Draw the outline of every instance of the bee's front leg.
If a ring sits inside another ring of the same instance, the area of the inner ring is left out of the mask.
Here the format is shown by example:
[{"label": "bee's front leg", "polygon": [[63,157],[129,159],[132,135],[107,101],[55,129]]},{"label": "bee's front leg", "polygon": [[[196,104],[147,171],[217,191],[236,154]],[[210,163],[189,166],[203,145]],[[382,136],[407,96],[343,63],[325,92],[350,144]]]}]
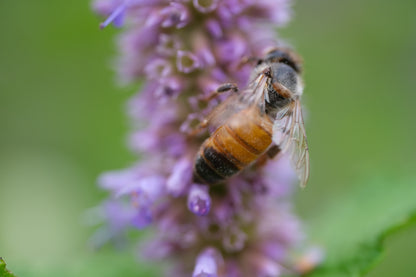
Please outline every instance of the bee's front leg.
[{"label": "bee's front leg", "polygon": [[186,134],[190,137],[193,137],[201,135],[207,128],[209,124],[209,120],[206,118],[202,121],[195,127]]},{"label": "bee's front leg", "polygon": [[[214,119],[222,114],[217,107],[201,121],[200,122],[189,134],[191,136],[198,136],[208,128]],[[202,100],[207,102],[211,100],[216,98],[219,95],[223,93],[231,91],[231,92],[236,93],[239,91],[238,86],[234,83],[225,83],[221,85],[214,91],[209,95],[203,98],[204,99]]]},{"label": "bee's front leg", "polygon": [[255,163],[255,166],[261,167],[265,165],[268,160],[271,159],[275,158],[281,151],[281,150],[278,145],[272,144],[265,153],[260,156]]},{"label": "bee's front leg", "polygon": [[204,101],[209,101],[216,98],[219,95],[225,92],[227,92],[231,91],[235,93],[239,90],[237,85],[234,83],[225,83],[221,85],[214,91],[209,95],[206,97],[204,97]]},{"label": "bee's front leg", "polygon": [[272,159],[281,152],[281,150],[279,146],[274,144],[269,147],[269,148],[266,152],[267,157],[271,159]]}]

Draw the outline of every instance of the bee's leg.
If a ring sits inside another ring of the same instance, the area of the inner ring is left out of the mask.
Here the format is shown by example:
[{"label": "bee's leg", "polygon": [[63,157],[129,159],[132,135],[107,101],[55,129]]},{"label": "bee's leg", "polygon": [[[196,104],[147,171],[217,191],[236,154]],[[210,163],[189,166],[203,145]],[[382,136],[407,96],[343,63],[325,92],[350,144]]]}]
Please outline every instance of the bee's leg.
[{"label": "bee's leg", "polygon": [[204,100],[208,102],[209,101],[216,98],[219,95],[225,92],[227,92],[231,91],[235,93],[239,91],[238,86],[234,83],[225,83],[221,85],[215,90],[211,94],[204,98]]},{"label": "bee's leg", "polygon": [[255,166],[260,167],[264,166],[266,162],[270,159],[272,159],[277,155],[279,154],[281,150],[280,147],[274,144],[272,144],[265,153],[260,156],[255,163]]},{"label": "bee's leg", "polygon": [[[231,92],[236,93],[239,91],[238,86],[234,83],[225,83],[221,85],[214,91],[209,95],[203,98],[202,100],[207,102],[219,96],[220,94],[231,91]],[[214,113],[212,112],[203,120],[190,132],[189,133],[190,136],[196,136],[202,133],[209,125],[211,120]]]},{"label": "bee's leg", "polygon": [[238,86],[234,83],[225,83],[221,85],[217,88],[216,92],[218,93],[221,93],[229,91],[238,92]]},{"label": "bee's leg", "polygon": [[[239,91],[238,86],[234,83],[225,83],[221,85],[214,91],[209,95],[203,98],[204,99],[202,100],[207,102],[215,98],[222,93],[232,91],[233,93],[237,93]],[[196,136],[202,133],[208,127],[214,113],[212,112],[203,120],[190,132],[189,133],[190,136]]]},{"label": "bee's leg", "polygon": [[280,147],[278,145],[272,144],[274,145],[270,146],[266,153],[268,157],[268,158],[273,159],[276,155],[280,153],[281,151]]},{"label": "bee's leg", "polygon": [[187,133],[187,134],[189,137],[193,137],[201,135],[207,128],[209,124],[209,120],[207,119],[205,119],[199,123],[196,127]]}]

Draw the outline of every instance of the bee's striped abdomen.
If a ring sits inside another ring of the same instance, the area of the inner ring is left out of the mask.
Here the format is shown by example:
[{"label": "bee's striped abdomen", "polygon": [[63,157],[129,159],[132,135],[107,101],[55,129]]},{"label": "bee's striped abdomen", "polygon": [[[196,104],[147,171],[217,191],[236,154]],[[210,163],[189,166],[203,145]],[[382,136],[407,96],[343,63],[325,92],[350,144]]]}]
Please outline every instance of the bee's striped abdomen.
[{"label": "bee's striped abdomen", "polygon": [[213,184],[218,182],[224,179],[237,173],[240,169],[223,154],[213,147],[209,146],[208,147],[202,148],[198,154],[197,158],[195,162],[195,171],[198,180],[204,183]]},{"label": "bee's striped abdomen", "polygon": [[271,143],[271,123],[269,120],[264,123],[265,119],[261,118],[259,114],[253,115],[253,112],[243,110],[231,117],[225,124],[221,126],[204,142],[199,151],[195,161],[194,172],[195,181],[209,184],[213,184],[223,180],[237,173],[242,169],[253,162],[263,153],[264,153]]}]

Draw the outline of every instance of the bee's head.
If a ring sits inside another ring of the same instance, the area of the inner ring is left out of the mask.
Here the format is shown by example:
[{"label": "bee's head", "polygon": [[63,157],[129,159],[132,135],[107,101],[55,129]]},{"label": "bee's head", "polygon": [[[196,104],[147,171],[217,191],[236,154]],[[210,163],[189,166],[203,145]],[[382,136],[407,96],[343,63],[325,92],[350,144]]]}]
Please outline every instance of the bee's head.
[{"label": "bee's head", "polygon": [[[291,92],[291,96],[300,94],[302,90],[302,82],[300,77],[301,67],[301,59],[292,51],[288,49],[282,48],[275,48],[267,53],[263,61],[266,64],[270,67],[270,72],[271,84],[274,88],[275,91],[280,92],[278,88],[282,86],[287,89]],[[281,92],[281,96],[285,98],[290,97]]]},{"label": "bee's head", "polygon": [[269,108],[274,109],[286,105],[293,98],[302,94],[303,84],[300,77],[301,67],[301,60],[295,53],[288,49],[282,48],[275,48],[267,53],[264,59],[261,61],[262,65],[268,68],[268,75],[270,79],[268,86],[268,104]]},{"label": "bee's head", "polygon": [[278,63],[285,64],[289,66],[299,74],[301,73],[302,69],[302,61],[300,57],[290,49],[288,48],[273,48],[272,50],[268,51],[263,60],[263,62],[270,63]]}]

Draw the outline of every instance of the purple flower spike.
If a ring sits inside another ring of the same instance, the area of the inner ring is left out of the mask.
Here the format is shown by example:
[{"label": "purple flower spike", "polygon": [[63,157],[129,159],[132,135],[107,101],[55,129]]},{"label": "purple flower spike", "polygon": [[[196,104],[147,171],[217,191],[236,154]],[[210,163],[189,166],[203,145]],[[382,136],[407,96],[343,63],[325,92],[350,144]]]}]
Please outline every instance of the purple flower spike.
[{"label": "purple flower spike", "polygon": [[204,251],[198,256],[192,277],[217,277],[218,265],[220,258],[219,259],[220,254],[214,249],[213,248],[209,248]]},{"label": "purple flower spike", "polygon": [[[248,166],[237,175],[209,187],[194,178],[194,164],[202,143],[222,124],[219,116],[204,131],[202,123],[218,105],[235,93],[227,92],[213,98],[218,87],[225,83],[236,83],[241,91],[246,90],[254,65],[242,61],[248,57],[263,57],[270,50],[283,43],[276,36],[276,27],[280,27],[290,19],[290,0],[94,0],[93,8],[106,19],[100,26],[124,26],[118,40],[119,56],[117,67],[120,80],[127,83],[142,84],[141,91],[132,97],[128,105],[132,128],[129,138],[130,148],[139,156],[137,164],[127,169],[103,174],[99,180],[100,186],[110,192],[110,199],[101,206],[99,218],[106,221],[94,238],[97,243],[119,240],[129,229],[151,228],[153,236],[139,247],[148,259],[158,261],[170,260],[172,266],[167,269],[166,277],[277,277],[287,273],[305,273],[323,259],[319,251],[302,251],[305,238],[298,218],[292,213],[291,202],[296,177],[288,159],[282,155]],[[215,161],[214,172],[225,162],[233,158],[226,150],[229,145],[224,145],[224,153]],[[295,249],[306,254],[293,255]],[[207,162],[209,167],[213,162],[212,157]]]},{"label": "purple flower spike", "polygon": [[198,185],[194,184],[191,188],[189,193],[188,196],[188,209],[193,213],[199,216],[203,216],[208,214],[210,210],[211,204],[211,199],[206,186]]}]

